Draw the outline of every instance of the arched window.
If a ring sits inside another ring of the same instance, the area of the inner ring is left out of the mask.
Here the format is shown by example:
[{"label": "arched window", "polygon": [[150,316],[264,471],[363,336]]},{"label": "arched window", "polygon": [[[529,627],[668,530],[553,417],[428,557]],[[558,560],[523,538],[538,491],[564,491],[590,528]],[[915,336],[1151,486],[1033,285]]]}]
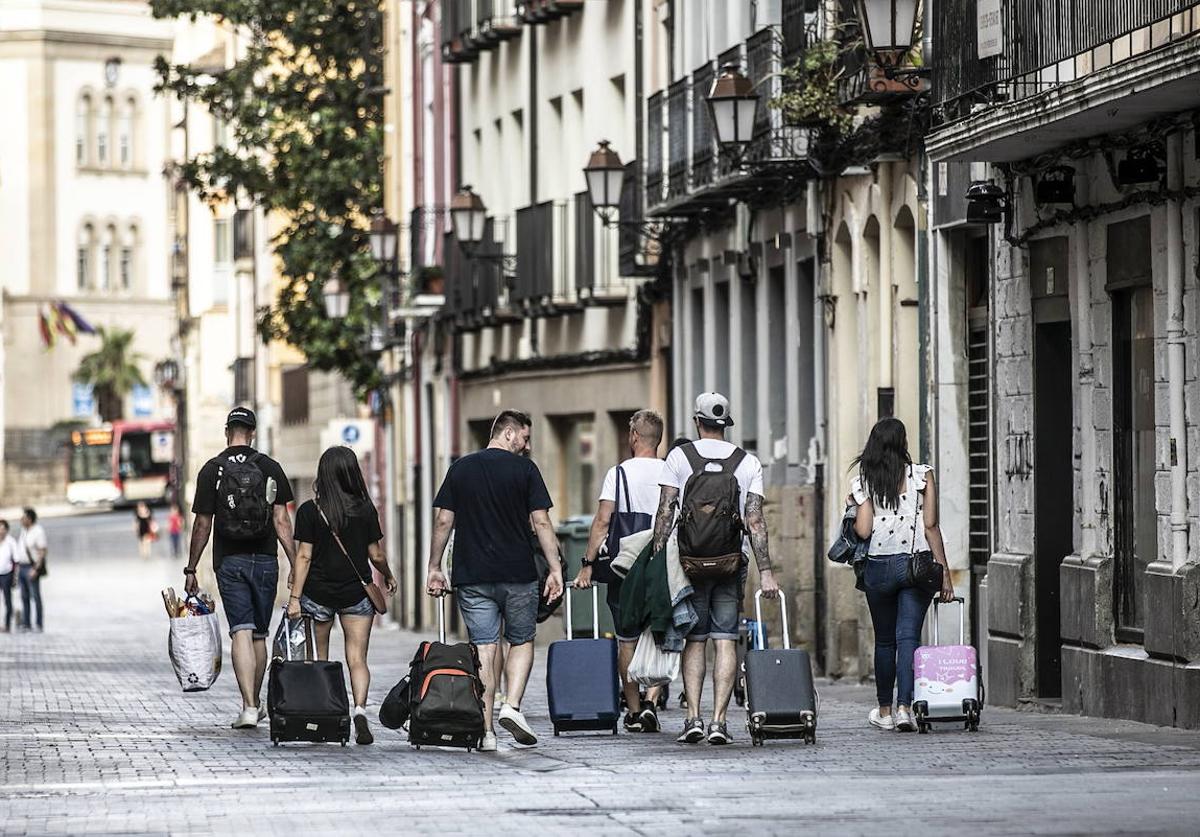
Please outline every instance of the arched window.
[{"label": "arched window", "polygon": [[118,277],[120,290],[127,292],[132,290],[135,280],[137,237],[138,239],[138,227],[132,223],[126,230],[121,240],[118,261]]},{"label": "arched window", "polygon": [[99,279],[98,288],[105,293],[110,292],[115,288],[114,273],[115,252],[117,245],[116,230],[114,226],[110,225],[105,228],[100,250]]},{"label": "arched window", "polygon": [[96,131],[97,164],[102,167],[107,167],[110,163],[110,143],[113,114],[113,100],[109,97],[105,97],[101,105]]},{"label": "arched window", "polygon": [[84,92],[79,98],[77,103],[75,123],[75,153],[77,166],[86,166],[89,161],[93,101],[91,95]]},{"label": "arched window", "polygon": [[88,292],[92,286],[91,268],[92,262],[92,252],[94,241],[94,228],[89,224],[84,224],[81,228],[77,239],[76,262],[77,286],[79,292]]},{"label": "arched window", "polygon": [[131,96],[123,100],[118,118],[117,137],[117,163],[123,169],[130,169],[134,168],[135,140],[135,128],[137,109],[137,100]]}]

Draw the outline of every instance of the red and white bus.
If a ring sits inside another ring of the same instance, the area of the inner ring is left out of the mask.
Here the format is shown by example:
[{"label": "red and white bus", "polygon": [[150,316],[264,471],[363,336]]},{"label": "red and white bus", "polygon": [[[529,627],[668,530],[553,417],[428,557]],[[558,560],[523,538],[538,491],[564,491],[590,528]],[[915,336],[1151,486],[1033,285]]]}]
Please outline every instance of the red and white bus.
[{"label": "red and white bus", "polygon": [[68,501],[81,505],[127,505],[143,500],[152,503],[167,502],[173,495],[172,479],[174,458],[175,428],[174,422],[162,420],[141,421],[120,421],[72,432],[67,491]]}]

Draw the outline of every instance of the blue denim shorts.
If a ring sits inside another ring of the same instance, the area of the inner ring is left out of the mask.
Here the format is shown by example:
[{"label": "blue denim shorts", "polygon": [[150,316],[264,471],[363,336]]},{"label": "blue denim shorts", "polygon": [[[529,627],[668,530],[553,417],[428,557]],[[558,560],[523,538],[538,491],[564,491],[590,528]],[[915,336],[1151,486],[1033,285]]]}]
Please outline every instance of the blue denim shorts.
[{"label": "blue denim shorts", "polygon": [[278,580],[278,558],[273,555],[231,555],[223,558],[216,572],[218,587],[225,611],[231,637],[237,631],[252,630],[254,639],[264,638],[268,635],[271,618],[275,603]]},{"label": "blue denim shorts", "polygon": [[476,644],[496,644],[499,640],[503,617],[504,638],[512,645],[521,645],[532,641],[536,633],[536,622],[539,600],[538,581],[517,583],[493,582],[455,587],[457,602],[471,641]]},{"label": "blue denim shorts", "polygon": [[343,616],[375,616],[375,611],[370,599],[364,596],[362,600],[351,606],[337,609],[328,607],[315,602],[306,595],[302,595],[300,601],[302,613],[311,617],[318,622],[331,622],[336,615]]},{"label": "blue denim shorts", "polygon": [[747,561],[743,558],[741,570],[737,573],[723,578],[703,579],[693,582],[693,593],[691,600],[698,617],[696,625],[686,638],[688,641],[721,640],[738,640],[740,608],[747,572]]}]

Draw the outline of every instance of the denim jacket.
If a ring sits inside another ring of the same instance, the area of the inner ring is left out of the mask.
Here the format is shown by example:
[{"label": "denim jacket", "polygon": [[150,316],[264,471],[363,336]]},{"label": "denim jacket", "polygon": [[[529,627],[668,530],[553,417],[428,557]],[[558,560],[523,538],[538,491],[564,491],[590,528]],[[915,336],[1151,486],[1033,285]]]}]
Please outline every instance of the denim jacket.
[{"label": "denim jacket", "polygon": [[856,504],[851,503],[846,507],[838,535],[828,552],[828,557],[832,561],[853,566],[857,577],[856,588],[863,590],[862,574],[870,544],[870,538],[860,538],[855,531],[854,526],[858,508]]}]

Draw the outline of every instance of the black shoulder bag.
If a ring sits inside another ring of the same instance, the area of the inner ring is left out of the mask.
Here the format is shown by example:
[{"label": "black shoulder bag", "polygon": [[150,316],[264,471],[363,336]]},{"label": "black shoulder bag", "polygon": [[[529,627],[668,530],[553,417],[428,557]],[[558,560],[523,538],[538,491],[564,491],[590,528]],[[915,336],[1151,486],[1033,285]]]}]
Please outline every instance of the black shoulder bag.
[{"label": "black shoulder bag", "polygon": [[917,588],[936,596],[942,590],[943,576],[943,567],[934,557],[931,550],[917,550],[917,523],[921,513],[921,494],[912,483],[912,466],[909,470],[910,488],[916,492],[915,505],[913,520],[912,551],[908,561],[906,577],[906,586]]}]

